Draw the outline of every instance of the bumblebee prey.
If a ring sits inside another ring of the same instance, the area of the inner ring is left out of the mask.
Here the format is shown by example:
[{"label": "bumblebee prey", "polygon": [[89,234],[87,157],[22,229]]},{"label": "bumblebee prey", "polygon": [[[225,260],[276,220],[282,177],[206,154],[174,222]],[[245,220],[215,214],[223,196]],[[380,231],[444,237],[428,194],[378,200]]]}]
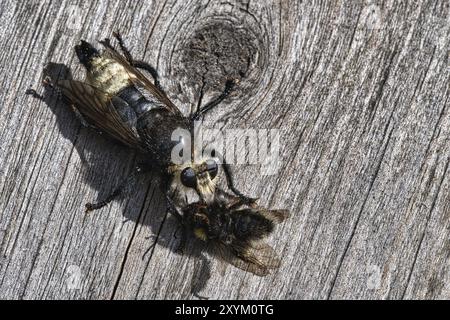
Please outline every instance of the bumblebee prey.
[{"label": "bumblebee prey", "polygon": [[[113,33],[120,47],[121,53],[114,48],[108,38],[100,42],[105,49],[101,52],[84,40],[74,48],[80,62],[86,68],[86,77],[85,81],[59,80],[52,83],[52,79],[46,79],[46,83],[60,91],[67,102],[84,125],[92,127],[137,150],[145,155],[148,166],[162,172],[168,185],[166,197],[168,210],[179,219],[182,227],[181,249],[189,232],[202,241],[209,242],[222,259],[244,270],[263,276],[279,266],[279,261],[275,256],[273,249],[261,240],[270,234],[276,224],[288,217],[287,212],[282,210],[268,210],[257,205],[256,200],[245,196],[234,187],[232,173],[229,166],[222,159],[221,163],[230,193],[216,187],[219,168],[218,162],[214,159],[205,159],[199,162],[192,160],[182,164],[177,164],[172,161],[171,154],[175,145],[191,142],[172,140],[172,132],[181,128],[193,132],[193,123],[208,111],[212,109],[228,96],[236,83],[232,80],[228,80],[221,95],[187,117],[170,101],[160,85],[156,70],[145,62],[134,60],[118,33]],[[86,212],[101,208],[129,189],[134,177],[143,171],[141,167],[136,167],[135,171],[103,201],[86,204]],[[152,83],[140,70],[146,71],[154,78]]]}]

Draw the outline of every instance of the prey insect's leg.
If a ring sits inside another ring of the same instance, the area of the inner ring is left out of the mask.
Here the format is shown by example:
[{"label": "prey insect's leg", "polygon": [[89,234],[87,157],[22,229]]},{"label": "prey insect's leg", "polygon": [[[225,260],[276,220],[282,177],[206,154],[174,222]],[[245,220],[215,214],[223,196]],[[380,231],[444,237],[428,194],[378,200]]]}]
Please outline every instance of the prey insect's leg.
[{"label": "prey insect's leg", "polygon": [[132,64],[134,67],[148,71],[152,77],[154,81],[155,86],[162,92],[165,93],[160,84],[159,80],[159,76],[155,68],[153,67],[149,64],[143,61],[138,60],[134,60],[133,59]]},{"label": "prey insect's leg", "polygon": [[225,84],[225,87],[223,92],[216,98],[208,103],[202,108],[196,111],[191,117],[191,121],[195,121],[219,104],[231,93],[237,81],[233,80],[227,80]]},{"label": "prey insect's leg", "polygon": [[118,197],[122,195],[127,195],[131,191],[133,186],[135,185],[137,176],[143,171],[138,165],[131,174],[126,178],[124,182],[119,185],[112,193],[103,200],[97,203],[88,203],[85,205],[86,209],[85,213],[99,209],[105,206]]}]

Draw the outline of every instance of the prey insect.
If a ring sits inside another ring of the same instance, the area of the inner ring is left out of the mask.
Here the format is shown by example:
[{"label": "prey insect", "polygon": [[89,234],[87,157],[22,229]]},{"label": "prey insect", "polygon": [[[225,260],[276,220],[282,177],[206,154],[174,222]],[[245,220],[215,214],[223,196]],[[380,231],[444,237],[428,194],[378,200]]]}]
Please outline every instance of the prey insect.
[{"label": "prey insect", "polygon": [[[115,33],[121,52],[115,49],[108,38],[100,42],[105,47],[102,52],[84,40],[74,48],[80,62],[86,68],[86,77],[85,81],[67,80],[59,80],[52,83],[51,79],[46,80],[47,84],[59,91],[84,125],[94,128],[109,135],[116,140],[144,154],[147,161],[146,165],[163,173],[167,186],[166,190],[167,208],[180,221],[182,232],[179,248],[182,248],[189,234],[211,245],[221,258],[235,266],[261,276],[268,274],[270,270],[278,268],[280,263],[273,249],[262,240],[273,231],[274,225],[287,218],[288,212],[281,210],[269,210],[258,205],[256,200],[245,196],[235,188],[231,167],[224,162],[211,158],[195,162],[193,158],[186,163],[178,164],[173,161],[171,155],[173,148],[189,141],[172,141],[172,133],[179,128],[192,132],[194,122],[210,111],[229,95],[236,83],[232,80],[227,80],[223,93],[189,116],[185,116],[170,100],[160,85],[157,72],[151,65],[134,59],[119,34]],[[137,175],[146,171],[138,166],[124,182],[102,201],[86,204],[86,211],[92,211],[103,207],[119,196],[131,189]],[[220,164],[223,169],[230,193],[216,186]],[[141,70],[149,73],[153,79],[152,82]],[[28,91],[36,97],[35,91]]]}]

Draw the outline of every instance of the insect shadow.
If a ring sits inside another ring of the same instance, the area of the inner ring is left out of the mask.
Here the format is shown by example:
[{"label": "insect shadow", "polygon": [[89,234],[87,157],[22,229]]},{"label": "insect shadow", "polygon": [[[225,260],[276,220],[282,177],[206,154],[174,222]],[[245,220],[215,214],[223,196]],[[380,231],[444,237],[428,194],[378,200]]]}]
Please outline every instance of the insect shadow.
[{"label": "insect shadow", "polygon": [[[106,187],[102,175],[117,176],[117,184],[137,165],[144,161],[144,156],[122,145],[90,128],[86,128],[80,123],[75,114],[63,100],[61,95],[50,86],[44,86],[44,92],[40,95],[34,90],[28,90],[28,93],[43,101],[55,115],[58,129],[64,138],[70,141],[80,157],[83,167],[81,171],[83,179],[90,187],[98,191],[97,200],[104,199],[115,186]],[[156,245],[162,246],[178,253],[178,241],[177,232],[179,228],[179,221],[168,213],[165,203],[163,178],[156,172],[150,172],[137,177],[136,186],[136,192],[126,195],[128,202],[123,210],[124,223],[131,222],[150,227],[151,233],[148,238],[148,250],[142,253],[143,264],[150,260]],[[194,258],[194,272],[191,282],[191,294],[196,297],[203,298],[199,294],[205,287],[211,276],[211,261],[204,255],[208,250],[207,246],[199,240],[193,239],[185,246],[183,254]],[[50,78],[53,82],[62,79],[73,79],[70,68],[64,64],[56,63],[49,63],[44,67],[43,78]],[[80,203],[80,214],[84,214],[84,203]],[[107,156],[109,161],[104,161]],[[86,199],[88,201],[96,199]],[[97,212],[92,214],[102,214]]]}]

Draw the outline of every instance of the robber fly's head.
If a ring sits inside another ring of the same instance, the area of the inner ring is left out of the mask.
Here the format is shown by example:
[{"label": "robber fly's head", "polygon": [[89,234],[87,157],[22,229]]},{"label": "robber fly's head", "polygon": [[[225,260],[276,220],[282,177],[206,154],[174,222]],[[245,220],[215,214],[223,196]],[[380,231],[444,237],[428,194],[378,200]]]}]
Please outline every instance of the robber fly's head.
[{"label": "robber fly's head", "polygon": [[80,44],[75,46],[75,50],[81,64],[82,64],[87,68],[89,69],[93,58],[96,58],[100,56],[100,52],[89,43],[83,40],[81,40]]},{"label": "robber fly's head", "polygon": [[210,203],[214,200],[215,184],[215,179],[218,173],[218,163],[213,159],[208,159],[199,163],[191,163],[180,166],[176,166],[173,170],[173,174],[178,184],[181,183],[184,188],[191,188],[197,191],[200,198],[206,203]]}]

